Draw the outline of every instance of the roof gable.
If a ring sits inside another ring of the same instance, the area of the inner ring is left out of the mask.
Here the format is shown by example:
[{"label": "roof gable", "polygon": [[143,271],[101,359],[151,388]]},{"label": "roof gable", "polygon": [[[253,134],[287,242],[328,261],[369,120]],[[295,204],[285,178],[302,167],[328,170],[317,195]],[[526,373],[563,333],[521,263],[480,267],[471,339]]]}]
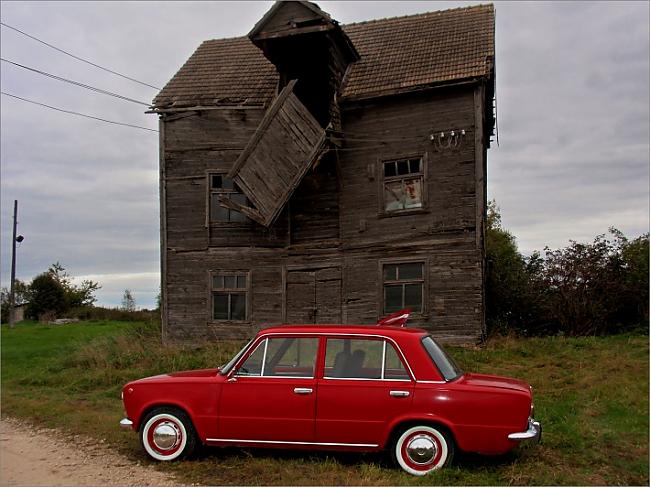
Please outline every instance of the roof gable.
[{"label": "roof gable", "polygon": [[316,5],[307,1],[277,1],[265,15],[260,19],[249,33],[248,37],[253,43],[266,39],[309,32],[316,30],[328,30],[333,28],[336,24],[327,13],[323,11]]}]

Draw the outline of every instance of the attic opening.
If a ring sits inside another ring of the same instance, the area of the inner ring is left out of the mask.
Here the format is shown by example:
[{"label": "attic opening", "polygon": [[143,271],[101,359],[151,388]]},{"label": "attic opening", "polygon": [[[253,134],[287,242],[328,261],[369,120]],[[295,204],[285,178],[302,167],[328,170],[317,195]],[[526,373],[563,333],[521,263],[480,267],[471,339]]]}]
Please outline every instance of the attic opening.
[{"label": "attic opening", "polygon": [[336,91],[336,84],[332,77],[332,69],[328,60],[330,48],[327,38],[319,33],[314,33],[277,39],[266,45],[264,51],[266,56],[273,59],[279,74],[279,92],[292,80],[296,78],[297,82],[294,88],[294,93],[316,119],[321,127],[326,128],[331,118],[331,107]]},{"label": "attic opening", "polygon": [[249,34],[249,39],[263,52],[265,57],[275,66],[279,76],[278,93],[282,91],[291,80],[298,80],[293,93],[308,110],[322,128],[327,128],[331,121],[337,125],[338,115],[336,95],[348,64],[359,59],[359,55],[352,43],[338,23],[316,5],[305,1],[284,1],[276,3],[256,25]]}]

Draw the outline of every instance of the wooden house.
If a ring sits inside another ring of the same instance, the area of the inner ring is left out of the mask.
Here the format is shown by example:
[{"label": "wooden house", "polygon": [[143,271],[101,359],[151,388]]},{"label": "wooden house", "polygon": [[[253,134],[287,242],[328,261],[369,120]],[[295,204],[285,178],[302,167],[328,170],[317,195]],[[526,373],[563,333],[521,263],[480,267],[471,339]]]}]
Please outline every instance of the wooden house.
[{"label": "wooden house", "polygon": [[163,331],[168,340],[243,339],[262,326],[281,323],[375,323],[377,318],[407,306],[413,310],[410,324],[430,329],[434,335],[449,342],[477,342],[484,332],[485,286],[486,156],[494,126],[494,8],[489,4],[341,26],[312,2],[277,2],[245,37],[204,41],[155,98],[152,110],[160,116],[160,174]]}]

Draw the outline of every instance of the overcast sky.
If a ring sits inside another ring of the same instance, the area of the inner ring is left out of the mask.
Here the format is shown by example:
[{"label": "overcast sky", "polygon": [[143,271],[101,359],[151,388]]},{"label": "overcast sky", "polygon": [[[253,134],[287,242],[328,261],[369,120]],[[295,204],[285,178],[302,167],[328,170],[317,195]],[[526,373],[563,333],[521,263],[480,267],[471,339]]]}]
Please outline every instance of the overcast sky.
[{"label": "overcast sky", "polygon": [[[488,152],[488,193],[501,207],[504,225],[516,235],[522,252],[565,246],[570,239],[587,242],[614,225],[632,238],[648,231],[650,162],[649,2],[496,2],[496,61],[499,141]],[[133,290],[138,306],[152,307],[159,288],[158,139],[156,132],[112,125],[35,106],[3,95],[1,99],[1,286],[9,286],[13,200],[19,199],[19,232],[26,237],[18,249],[18,277],[27,281],[59,260],[73,276],[98,280],[104,286],[97,294],[100,304],[118,305],[125,288]],[[204,39],[245,35],[270,7],[273,2],[149,2],[1,2],[2,21],[67,51],[157,87],[164,85]],[[57,107],[157,130],[157,116],[144,114],[146,107],[65,84],[2,62],[1,71],[2,91]],[[3,26],[1,30],[1,54],[6,59],[149,103],[157,90],[125,80],[71,58]],[[446,9],[478,2],[324,2],[318,5],[342,23]]]}]

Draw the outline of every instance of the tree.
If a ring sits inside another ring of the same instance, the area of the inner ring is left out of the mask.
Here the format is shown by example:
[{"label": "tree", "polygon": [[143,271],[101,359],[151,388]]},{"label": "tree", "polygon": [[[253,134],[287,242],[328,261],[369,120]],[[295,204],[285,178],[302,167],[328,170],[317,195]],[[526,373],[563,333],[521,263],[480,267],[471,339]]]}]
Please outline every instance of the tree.
[{"label": "tree", "polygon": [[631,314],[639,317],[639,324],[647,326],[649,319],[649,306],[650,298],[649,294],[650,284],[649,279],[650,257],[650,233],[645,234],[631,241],[626,240],[622,243],[621,256],[622,264],[626,272],[624,281],[626,298],[628,308],[627,312]]},{"label": "tree", "polygon": [[515,237],[507,230],[502,227],[500,209],[493,199],[488,204],[486,235],[486,258],[487,262],[486,277],[486,317],[488,332],[505,331],[512,329],[527,332],[531,325],[535,299],[531,289],[531,275],[539,270],[539,254],[534,254],[528,259],[524,258],[518,251]]},{"label": "tree", "polygon": [[54,278],[49,272],[44,272],[33,279],[29,288],[29,302],[27,306],[26,313],[27,317],[33,319],[38,319],[42,316],[47,314],[58,315],[66,310],[66,302],[65,291],[61,283]]},{"label": "tree", "polygon": [[525,334],[543,335],[560,333],[575,336],[647,330],[648,323],[649,279],[649,233],[630,241],[618,229],[610,228],[608,237],[599,234],[591,243],[570,242],[567,247],[554,250],[545,247],[543,256],[536,252],[529,257],[522,256],[517,249],[515,237],[502,227],[500,211],[495,202],[491,201],[488,206],[486,237],[486,319],[489,332],[515,332]]},{"label": "tree", "polygon": [[56,316],[67,312],[71,309],[84,306],[91,306],[96,300],[94,294],[101,286],[96,282],[89,280],[85,280],[79,285],[75,285],[63,266],[58,261],[46,271],[34,278],[24,294],[28,303],[26,311],[27,318],[38,319],[45,314]]},{"label": "tree", "polygon": [[131,312],[135,311],[136,307],[135,300],[130,289],[125,289],[122,300],[122,306],[121,306],[124,311]]},{"label": "tree", "polygon": [[74,308],[84,306],[92,306],[96,300],[94,293],[102,287],[96,282],[89,280],[85,280],[78,286],[73,284],[72,279],[62,265],[57,261],[47,271],[56,281],[60,283],[64,290],[66,302],[66,309]]},{"label": "tree", "polygon": [[648,316],[648,234],[644,235],[630,242],[618,229],[609,228],[610,238],[599,234],[592,243],[579,243],[572,240],[566,248],[553,251],[546,249],[545,265],[543,277],[545,301],[547,305],[547,321],[555,321],[558,331],[571,335],[618,333],[638,328],[647,330]]}]

